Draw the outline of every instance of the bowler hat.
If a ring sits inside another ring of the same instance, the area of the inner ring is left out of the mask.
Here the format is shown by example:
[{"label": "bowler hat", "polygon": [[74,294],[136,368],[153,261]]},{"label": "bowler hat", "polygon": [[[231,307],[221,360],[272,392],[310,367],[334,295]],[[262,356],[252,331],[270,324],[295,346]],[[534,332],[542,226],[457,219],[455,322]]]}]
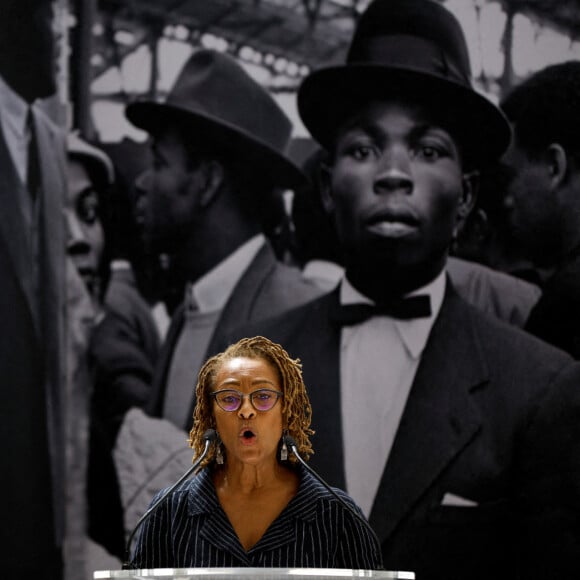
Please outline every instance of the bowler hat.
[{"label": "bowler hat", "polygon": [[126,115],[133,124],[155,135],[163,128],[169,125],[184,127],[191,132],[192,141],[233,153],[238,161],[246,162],[251,173],[274,185],[291,187],[302,184],[305,178],[301,172],[286,156],[291,136],[292,124],[270,94],[247,74],[243,68],[230,56],[215,51],[202,49],[194,53],[184,66],[164,103],[145,101],[129,104],[126,109]]},{"label": "bowler hat", "polygon": [[357,105],[394,94],[424,99],[436,107],[460,129],[462,143],[467,149],[473,162],[480,165],[499,157],[508,146],[511,134],[509,124],[498,108],[473,88],[467,45],[460,25],[451,12],[433,0],[374,0],[360,17],[349,50],[346,64],[317,70],[304,80],[298,93],[298,106],[303,122],[317,141],[327,148],[331,148],[338,126]]}]

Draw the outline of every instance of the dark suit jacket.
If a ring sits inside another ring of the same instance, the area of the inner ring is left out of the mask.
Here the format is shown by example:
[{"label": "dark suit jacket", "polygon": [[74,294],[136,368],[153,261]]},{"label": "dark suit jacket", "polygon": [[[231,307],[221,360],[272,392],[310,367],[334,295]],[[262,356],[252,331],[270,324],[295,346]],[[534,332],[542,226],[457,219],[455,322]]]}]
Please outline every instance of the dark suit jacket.
[{"label": "dark suit jacket", "polygon": [[[51,568],[57,569],[63,534],[64,506],[64,438],[62,340],[64,291],[64,269],[65,249],[62,210],[65,187],[65,159],[64,136],[40,111],[35,111],[35,126],[42,179],[39,228],[39,252],[36,258],[28,241],[18,196],[28,194],[20,180],[11,159],[0,128],[0,288],[0,434],[4,446],[0,461],[0,495],[4,500],[0,530],[0,568],[6,576],[17,570],[21,577],[51,577]],[[31,266],[36,262],[39,268],[40,290],[35,291]]]},{"label": "dark suit jacket", "polygon": [[[216,348],[223,343],[223,337],[232,332],[239,325],[267,318],[304,303],[320,295],[322,291],[315,284],[304,279],[297,269],[288,267],[277,260],[271,247],[266,243],[258,253],[235,287],[221,314],[207,349],[206,358],[220,351]],[[184,322],[183,306],[175,311],[155,372],[151,400],[147,410],[152,416],[161,416],[167,378],[174,350]],[[194,401],[192,400],[190,417],[192,416]],[[185,428],[190,429],[189,423]]]},{"label": "dark suit jacket", "polygon": [[[418,579],[565,578],[580,575],[580,409],[580,368],[569,357],[518,330],[483,315],[449,289],[425,348],[380,485],[369,519],[382,542],[385,568],[416,571]],[[336,291],[273,320],[242,327],[226,339],[227,343],[242,336],[261,334],[283,345],[292,357],[300,357],[313,409],[314,453],[311,463],[332,486],[344,487],[339,370],[340,328],[331,322],[330,312],[339,299]],[[441,505],[447,493],[477,502],[472,508]],[[576,574],[558,576],[556,571],[576,568]]]},{"label": "dark suit jacket", "polygon": [[546,283],[539,301],[532,310],[524,328],[541,339],[566,351],[576,359],[580,359],[580,248],[573,252]]}]

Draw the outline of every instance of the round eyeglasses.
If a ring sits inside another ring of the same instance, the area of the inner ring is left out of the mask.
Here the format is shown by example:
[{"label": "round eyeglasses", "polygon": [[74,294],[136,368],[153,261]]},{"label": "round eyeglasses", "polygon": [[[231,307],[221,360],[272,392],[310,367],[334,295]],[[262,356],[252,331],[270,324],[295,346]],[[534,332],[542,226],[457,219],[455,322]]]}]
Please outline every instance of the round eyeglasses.
[{"label": "round eyeglasses", "polygon": [[247,395],[234,389],[225,389],[213,392],[212,391],[211,395],[222,410],[229,412],[234,412],[240,409],[243,403],[243,399],[248,396],[254,409],[262,412],[271,410],[275,405],[279,398],[283,396],[282,392],[271,389],[259,389],[252,392]]}]

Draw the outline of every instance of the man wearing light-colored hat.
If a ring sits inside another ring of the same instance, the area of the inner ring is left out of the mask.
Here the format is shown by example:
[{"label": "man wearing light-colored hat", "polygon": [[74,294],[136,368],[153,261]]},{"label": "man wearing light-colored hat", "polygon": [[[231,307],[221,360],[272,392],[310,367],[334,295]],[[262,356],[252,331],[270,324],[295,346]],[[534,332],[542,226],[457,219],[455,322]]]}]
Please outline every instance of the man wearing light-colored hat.
[{"label": "man wearing light-colored hat", "polygon": [[226,331],[240,324],[274,315],[321,294],[315,285],[304,280],[297,270],[279,263],[263,232],[263,224],[280,188],[289,189],[303,182],[304,176],[285,154],[291,135],[291,123],[269,93],[248,75],[231,56],[208,50],[199,50],[187,61],[165,103],[139,102],[128,106],[126,115],[134,124],[150,133],[153,143],[154,166],[138,178],[137,185],[142,195],[141,216],[145,241],[151,251],[164,255],[169,265],[169,276],[185,296],[184,303],[177,307],[163,350],[152,393],[150,412],[189,430],[191,426],[193,405],[193,385],[199,368]]},{"label": "man wearing light-colored hat", "polygon": [[313,409],[316,454],[311,462],[330,484],[345,488],[367,515],[382,544],[385,568],[415,571],[418,579],[571,578],[580,550],[578,523],[580,456],[580,366],[567,355],[478,311],[458,296],[445,270],[450,243],[476,200],[479,168],[499,157],[510,142],[510,129],[499,109],[472,88],[467,46],[459,23],[442,4],[429,0],[374,0],[360,18],[345,65],[319,70],[306,78],[298,94],[299,112],[312,135],[330,154],[325,184],[345,260],[346,274],[336,290],[272,320],[239,328],[228,340],[260,334],[282,344],[293,357],[300,357]]}]

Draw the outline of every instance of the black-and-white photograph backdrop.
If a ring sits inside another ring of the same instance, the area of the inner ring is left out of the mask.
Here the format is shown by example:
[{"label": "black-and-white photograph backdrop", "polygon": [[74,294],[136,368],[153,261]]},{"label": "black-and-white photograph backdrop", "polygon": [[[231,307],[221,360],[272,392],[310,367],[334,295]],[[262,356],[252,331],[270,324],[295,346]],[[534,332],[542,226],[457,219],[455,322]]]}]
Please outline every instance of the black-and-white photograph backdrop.
[{"label": "black-and-white photograph backdrop", "polygon": [[[223,383],[241,396],[240,408],[228,413],[212,397],[229,355],[213,370],[211,393],[196,385],[206,361],[243,337],[266,336],[300,360],[312,417],[300,420],[315,450],[309,462],[330,485],[346,492],[378,538],[383,569],[416,572],[418,580],[498,578],[580,578],[580,532],[580,312],[580,0],[0,0],[0,434],[6,445],[0,461],[0,491],[5,506],[0,535],[0,569],[7,579],[89,580],[96,570],[211,566],[199,555],[206,550],[228,566],[281,567],[289,562],[264,547],[301,489],[257,533],[225,499],[223,483],[253,469],[255,493],[263,493],[261,478],[282,469],[307,481],[295,461],[246,458],[219,430],[221,413],[257,430],[243,445],[267,456],[264,416],[280,407],[282,434],[298,438],[287,376],[278,361],[255,350],[236,356],[263,360],[278,378],[281,402],[262,412],[237,380]],[[160,490],[169,488],[190,467],[202,445],[198,438],[205,412],[217,438],[196,477],[208,470],[233,542],[198,547],[180,519],[157,532],[195,544],[177,562],[163,558],[174,549],[148,536],[162,518],[155,513],[138,524]]]}]

